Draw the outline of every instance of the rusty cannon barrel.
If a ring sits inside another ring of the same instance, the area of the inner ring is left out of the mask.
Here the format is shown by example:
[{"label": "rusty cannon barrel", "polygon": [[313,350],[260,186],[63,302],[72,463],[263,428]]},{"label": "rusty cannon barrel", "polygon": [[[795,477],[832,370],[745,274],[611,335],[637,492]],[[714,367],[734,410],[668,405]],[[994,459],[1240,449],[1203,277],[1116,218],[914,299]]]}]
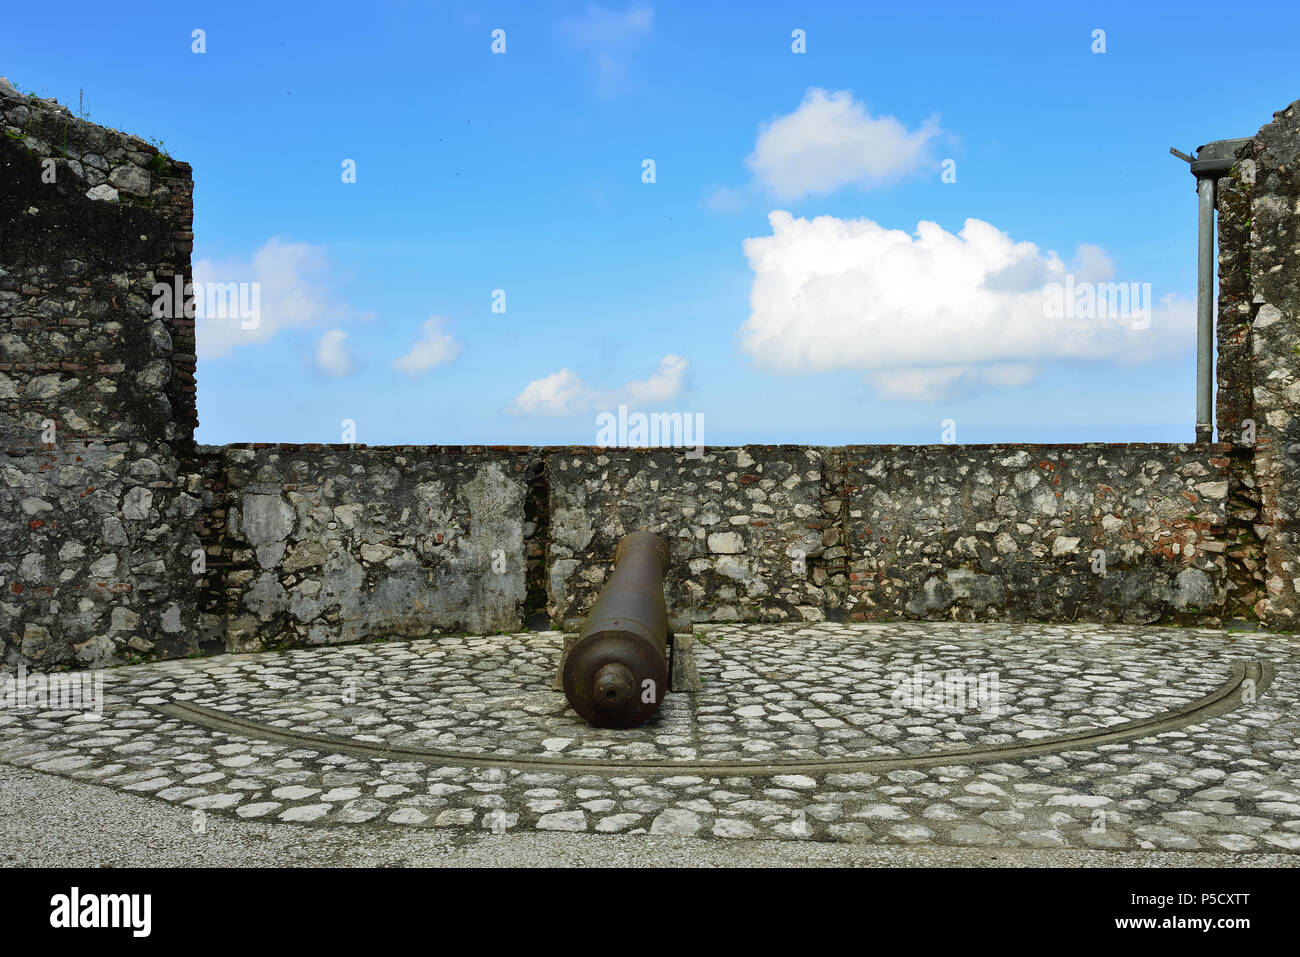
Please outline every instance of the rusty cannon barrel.
[{"label": "rusty cannon barrel", "polygon": [[583,623],[577,641],[570,650],[562,668],[562,685],[568,700],[577,713],[596,727],[633,727],[646,722],[657,712],[669,687],[669,650],[670,636],[663,591],[663,578],[669,559],[668,545],[656,534],[638,530],[623,537],[615,550],[613,572]]}]

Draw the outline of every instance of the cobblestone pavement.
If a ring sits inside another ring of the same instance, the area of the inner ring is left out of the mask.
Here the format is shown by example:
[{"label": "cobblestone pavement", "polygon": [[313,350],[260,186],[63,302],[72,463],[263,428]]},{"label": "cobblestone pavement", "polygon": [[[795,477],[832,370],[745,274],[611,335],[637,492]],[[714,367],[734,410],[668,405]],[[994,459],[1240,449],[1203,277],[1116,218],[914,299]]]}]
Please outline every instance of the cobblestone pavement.
[{"label": "cobblestone pavement", "polygon": [[[532,830],[867,842],[880,844],[1256,852],[1300,851],[1300,643],[1287,636],[1100,625],[838,624],[716,625],[697,630],[696,655],[705,691],[670,695],[656,720],[641,729],[588,729],[550,687],[563,638],[556,632],[444,638],[157,663],[103,671],[104,714],[42,709],[0,711],[0,761],[155,798],[200,812],[302,824],[516,831]],[[1236,683],[1239,692],[1216,709],[1196,710]]]}]

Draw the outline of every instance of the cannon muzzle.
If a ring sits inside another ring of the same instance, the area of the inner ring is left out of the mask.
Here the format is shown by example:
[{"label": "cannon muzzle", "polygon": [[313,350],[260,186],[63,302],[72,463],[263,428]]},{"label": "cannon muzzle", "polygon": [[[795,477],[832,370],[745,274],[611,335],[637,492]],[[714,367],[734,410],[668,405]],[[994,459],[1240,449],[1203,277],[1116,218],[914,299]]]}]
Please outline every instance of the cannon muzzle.
[{"label": "cannon muzzle", "polygon": [[669,687],[669,630],[663,592],[663,577],[669,561],[669,548],[659,536],[646,530],[626,534],[616,548],[612,573],[582,625],[577,641],[569,652],[562,669],[562,686],[573,709],[594,727],[633,727],[646,722],[657,712]]}]

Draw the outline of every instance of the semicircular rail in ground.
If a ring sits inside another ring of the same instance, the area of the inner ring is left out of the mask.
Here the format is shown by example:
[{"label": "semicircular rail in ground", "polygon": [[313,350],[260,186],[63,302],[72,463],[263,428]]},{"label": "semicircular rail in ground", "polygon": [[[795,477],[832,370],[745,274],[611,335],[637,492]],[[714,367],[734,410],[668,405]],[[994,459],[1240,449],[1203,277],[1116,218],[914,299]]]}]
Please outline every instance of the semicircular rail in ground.
[{"label": "semicircular rail in ground", "polygon": [[863,771],[872,772],[1014,760],[1138,739],[1191,725],[1229,712],[1244,702],[1253,702],[1272,680],[1272,670],[1265,662],[1232,661],[1232,674],[1225,684],[1204,697],[1162,714],[1099,728],[1088,729],[1027,743],[931,751],[924,754],[859,758],[792,759],[761,761],[629,760],[599,761],[405,747],[328,735],[317,735],[275,728],[227,712],[185,702],[144,705],[159,713],[219,732],[298,747],[362,757],[469,767],[495,767],[518,770],[594,773],[624,773],[631,769],[651,776],[693,772],[732,776]]}]

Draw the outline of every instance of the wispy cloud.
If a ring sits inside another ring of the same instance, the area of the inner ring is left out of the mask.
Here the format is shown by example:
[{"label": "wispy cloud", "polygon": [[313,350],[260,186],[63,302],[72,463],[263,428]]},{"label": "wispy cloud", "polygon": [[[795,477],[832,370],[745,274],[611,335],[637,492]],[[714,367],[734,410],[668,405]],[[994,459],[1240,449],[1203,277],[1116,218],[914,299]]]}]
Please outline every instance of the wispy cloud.
[{"label": "wispy cloud", "polygon": [[582,15],[562,21],[560,25],[560,33],[567,43],[589,56],[595,73],[597,92],[604,97],[614,96],[626,88],[629,66],[637,51],[652,31],[654,12],[651,6],[643,4],[632,5],[620,12],[590,3]]},{"label": "wispy cloud", "polygon": [[419,375],[437,366],[450,363],[458,357],[462,349],[461,344],[450,334],[443,331],[443,326],[446,321],[444,317],[432,316],[423,323],[421,337],[408,352],[394,361],[393,366],[399,370],[413,376]]},{"label": "wispy cloud", "polygon": [[318,342],[314,358],[314,363],[317,370],[330,377],[343,377],[351,374],[355,367],[355,362],[346,344],[347,334],[344,330],[334,329],[326,332]]},{"label": "wispy cloud", "polygon": [[744,208],[746,199],[746,191],[742,189],[735,189],[727,187],[715,187],[708,192],[702,202],[705,207],[713,211],[723,213],[734,213],[739,212]]},{"label": "wispy cloud", "polygon": [[654,373],[645,380],[633,381],[613,390],[599,390],[591,388],[575,373],[567,368],[529,383],[505,410],[509,414],[560,416],[613,409],[621,404],[636,406],[669,401],[679,395],[684,388],[688,359],[669,353],[663,357]]},{"label": "wispy cloud", "polygon": [[343,324],[374,319],[374,314],[356,308],[343,300],[337,290],[334,275],[337,268],[323,247],[272,237],[248,259],[201,259],[195,262],[193,272],[196,284],[210,289],[217,284],[239,284],[244,289],[256,287],[256,298],[244,293],[246,301],[257,301],[257,317],[207,315],[202,297],[197,297],[196,337],[200,354],[206,359],[225,357],[235,348],[265,343],[283,329]]}]

